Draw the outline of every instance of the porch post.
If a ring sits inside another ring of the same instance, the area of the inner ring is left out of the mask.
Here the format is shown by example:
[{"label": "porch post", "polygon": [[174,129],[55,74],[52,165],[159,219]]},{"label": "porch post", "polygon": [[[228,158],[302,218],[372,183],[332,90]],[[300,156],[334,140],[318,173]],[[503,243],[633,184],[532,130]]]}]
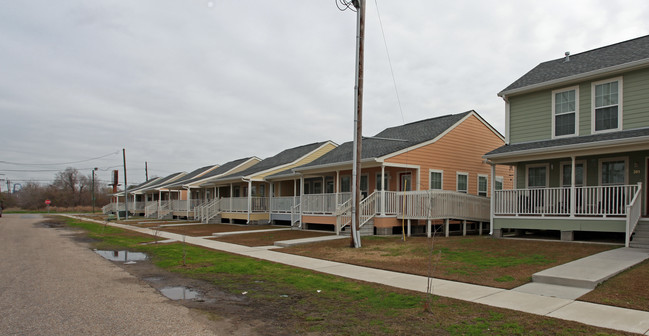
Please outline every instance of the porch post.
[{"label": "porch post", "polygon": [[381,216],[385,216],[385,202],[386,204],[385,195],[385,166],[382,162],[381,169],[381,210],[380,212]]},{"label": "porch post", "polygon": [[[495,205],[495,195],[496,190],[495,186],[496,176],[496,165],[495,163],[491,163],[491,182],[490,180],[491,187],[490,208],[490,230],[489,234],[493,236],[493,225],[494,221]],[[504,184],[504,179],[503,182]]]},{"label": "porch post", "polygon": [[410,237],[411,235],[411,219],[408,219],[407,222],[407,236]]},{"label": "porch post", "polygon": [[570,200],[570,217],[574,217],[575,216],[576,204],[576,170],[576,158],[575,156],[571,156],[571,179]]},{"label": "porch post", "polygon": [[251,178],[248,182],[248,203],[247,220],[247,224],[251,223],[250,222],[250,216],[252,208],[252,182]]},{"label": "porch post", "polygon": [[300,178],[300,210],[299,214],[300,218],[300,227],[302,227],[302,215],[304,206],[303,202],[304,188],[304,175],[301,175]]},{"label": "porch post", "polygon": [[467,222],[466,220],[463,220],[463,236],[466,236]]},{"label": "porch post", "polygon": [[217,188],[215,184],[214,189],[214,194],[217,199],[220,198],[220,188]]},{"label": "porch post", "polygon": [[339,187],[340,180],[340,176],[339,175],[340,171],[338,169],[336,172],[336,180],[335,185],[336,193],[335,200],[336,204],[335,205],[337,209],[339,202],[340,185]]},{"label": "porch post", "polygon": [[189,186],[187,189],[187,202],[186,217],[188,221],[189,219],[189,214],[191,202],[191,189]]},{"label": "porch post", "polygon": [[428,219],[427,222],[427,226],[426,231],[428,239],[429,238],[431,238],[432,232],[432,230],[431,219]]},{"label": "porch post", "polygon": [[234,184],[230,183],[230,201],[229,199],[230,207],[229,206],[231,212],[232,211],[233,201],[233,185]]},{"label": "porch post", "polygon": [[449,237],[450,223],[450,221],[447,217],[444,221],[445,229],[445,236],[448,237]]}]

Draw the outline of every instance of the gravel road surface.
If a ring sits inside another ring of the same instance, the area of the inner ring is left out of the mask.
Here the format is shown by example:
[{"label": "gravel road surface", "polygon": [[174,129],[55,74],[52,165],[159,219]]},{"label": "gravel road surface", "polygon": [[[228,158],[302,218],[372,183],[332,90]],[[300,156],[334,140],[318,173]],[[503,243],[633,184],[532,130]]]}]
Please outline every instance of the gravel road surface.
[{"label": "gravel road surface", "polygon": [[0,334],[5,335],[218,335],[219,324],[208,320],[204,315],[172,302],[146,284],[100,256],[67,237],[69,231],[50,228],[38,224],[42,219],[40,215],[26,214],[4,214],[0,221]]}]

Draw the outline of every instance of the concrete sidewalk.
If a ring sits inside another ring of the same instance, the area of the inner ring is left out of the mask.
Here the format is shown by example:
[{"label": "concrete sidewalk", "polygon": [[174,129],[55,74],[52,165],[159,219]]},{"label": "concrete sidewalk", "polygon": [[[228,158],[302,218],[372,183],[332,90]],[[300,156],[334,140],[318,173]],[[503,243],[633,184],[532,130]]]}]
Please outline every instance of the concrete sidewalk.
[{"label": "concrete sidewalk", "polygon": [[[529,293],[513,290],[507,290],[432,278],[433,294],[446,297],[545,316],[578,322],[590,325],[641,334],[649,335],[649,312],[615,307]],[[269,249],[269,247],[249,247],[195,237],[190,237],[158,230],[157,236],[180,241],[184,238],[187,243],[208,248],[288,265],[358,280],[382,284],[398,288],[422,292],[426,292],[428,284],[428,277],[383,270],[288,254]],[[155,236],[154,230],[109,222],[110,225]],[[93,221],[86,218],[74,217],[79,219]],[[102,220],[97,223],[105,224]]]}]

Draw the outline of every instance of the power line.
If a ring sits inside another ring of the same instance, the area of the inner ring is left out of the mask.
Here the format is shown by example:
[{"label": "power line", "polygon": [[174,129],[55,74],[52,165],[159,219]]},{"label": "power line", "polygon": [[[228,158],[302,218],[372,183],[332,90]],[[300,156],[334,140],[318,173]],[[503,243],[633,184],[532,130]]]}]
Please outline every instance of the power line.
[{"label": "power line", "polygon": [[83,160],[70,162],[56,163],[19,163],[0,160],[0,163],[2,163],[14,165],[37,166],[59,165],[73,164],[91,161],[96,160],[107,157],[111,155],[115,155],[119,153],[118,151],[111,153],[97,157]]},{"label": "power line", "polygon": [[378,6],[377,0],[375,0],[376,9],[379,22],[381,30],[384,43],[387,56],[390,69],[394,87],[398,104],[402,119],[402,121],[405,125],[405,120],[399,95],[396,81],[390,56],[386,38]]}]

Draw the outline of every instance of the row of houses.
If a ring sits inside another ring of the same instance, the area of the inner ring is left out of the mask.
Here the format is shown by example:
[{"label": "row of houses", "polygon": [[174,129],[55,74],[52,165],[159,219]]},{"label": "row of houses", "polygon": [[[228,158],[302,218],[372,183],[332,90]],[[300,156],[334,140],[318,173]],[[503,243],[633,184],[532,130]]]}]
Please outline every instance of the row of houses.
[{"label": "row of houses", "polygon": [[[641,219],[649,215],[647,183],[649,179],[649,35],[541,63],[497,94],[505,101],[505,136],[501,135],[474,111],[434,118],[389,128],[363,141],[361,180],[363,198],[360,211],[366,231],[373,234],[394,234],[407,227],[408,232],[430,232],[433,225],[443,225],[447,235],[450,229],[484,231],[483,223],[490,223],[491,233],[497,237],[513,230],[549,230],[559,232],[562,240],[572,240],[580,232],[601,232],[624,235],[627,245],[649,247],[649,228]],[[252,223],[284,223],[302,228],[321,228],[343,233],[348,226],[352,160],[352,143],[337,144],[327,141],[285,150],[268,159],[246,158],[215,166],[202,168],[188,174],[180,173],[147,182],[128,193],[136,213],[156,217],[174,216],[194,219]]]},{"label": "row of houses", "polygon": [[[490,205],[488,196],[492,188],[513,187],[513,168],[506,166],[499,167],[494,173],[482,156],[504,144],[504,137],[492,127],[475,110],[424,120],[390,128],[363,140],[360,179],[362,198],[360,209],[362,229],[365,234],[399,234],[405,227],[408,233],[430,233],[434,225],[443,225],[447,234],[451,230],[471,230],[481,232],[489,228]],[[149,181],[129,189],[128,200],[131,213],[151,218],[182,218],[212,222],[223,222],[253,224],[284,224],[300,228],[330,230],[339,233],[348,232],[351,220],[352,162],[353,143],[349,142],[339,145],[331,141],[321,141],[284,150],[273,156],[262,160],[256,157],[243,158],[223,164],[199,168],[189,173],[178,173]],[[117,202],[104,207],[105,212],[114,211],[120,207]],[[123,205],[125,196],[122,192],[119,196]]]}]

